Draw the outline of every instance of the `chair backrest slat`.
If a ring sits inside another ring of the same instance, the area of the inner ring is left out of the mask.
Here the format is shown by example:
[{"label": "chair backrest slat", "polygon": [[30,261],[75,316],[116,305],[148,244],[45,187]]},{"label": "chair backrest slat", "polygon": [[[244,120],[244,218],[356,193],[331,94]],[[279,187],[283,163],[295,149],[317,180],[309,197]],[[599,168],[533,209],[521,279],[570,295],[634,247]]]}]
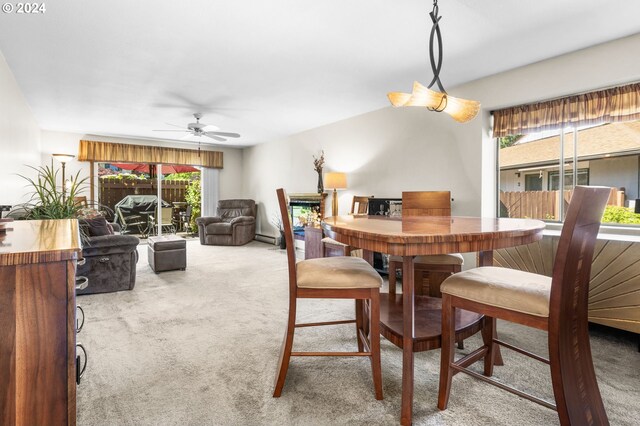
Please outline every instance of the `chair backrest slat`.
[{"label": "chair backrest slat", "polygon": [[402,214],[408,216],[451,216],[451,195],[450,191],[413,191],[409,192],[405,191],[402,194]]},{"label": "chair backrest slat", "polygon": [[283,187],[276,190],[278,199],[281,216],[283,231],[285,239],[288,263],[290,293],[294,298],[297,290],[296,275],[296,270],[295,247],[293,232],[293,228],[291,222],[289,214],[289,199]]},{"label": "chair backrest slat", "polygon": [[351,210],[351,214],[368,214],[368,209],[369,199],[374,197],[362,196],[354,196],[352,202]]},{"label": "chair backrest slat", "polygon": [[[591,267],[595,245],[603,212],[610,194],[610,187],[585,187],[577,186],[574,191],[567,211],[554,262],[551,287],[548,337],[552,374],[564,380],[579,381],[579,386],[586,392],[564,394],[563,387],[554,385],[554,392],[561,419],[591,419],[593,424],[608,424],[606,413],[601,399],[591,358],[588,327],[588,298]],[[572,400],[572,404],[566,404],[567,400]]]}]

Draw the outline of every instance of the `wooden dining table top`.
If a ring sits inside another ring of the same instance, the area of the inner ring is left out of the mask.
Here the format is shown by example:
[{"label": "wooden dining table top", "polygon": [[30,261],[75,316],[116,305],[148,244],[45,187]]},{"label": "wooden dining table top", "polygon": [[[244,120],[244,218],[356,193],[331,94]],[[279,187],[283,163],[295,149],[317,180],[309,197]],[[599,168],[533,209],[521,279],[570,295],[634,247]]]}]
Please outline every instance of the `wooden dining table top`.
[{"label": "wooden dining table top", "polygon": [[345,215],[325,218],[321,225],[328,236],[340,242],[364,249],[396,255],[421,255],[494,250],[500,248],[530,243],[541,239],[545,224],[540,220],[509,218],[488,218],[457,216],[411,216],[395,217],[368,215]]}]

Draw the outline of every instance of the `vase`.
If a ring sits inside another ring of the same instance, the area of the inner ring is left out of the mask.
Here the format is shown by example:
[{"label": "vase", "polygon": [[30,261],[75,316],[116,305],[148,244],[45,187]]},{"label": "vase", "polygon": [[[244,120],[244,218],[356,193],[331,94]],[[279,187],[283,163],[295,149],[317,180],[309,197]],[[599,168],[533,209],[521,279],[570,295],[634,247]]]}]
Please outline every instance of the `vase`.
[{"label": "vase", "polygon": [[318,179],[317,190],[319,194],[322,194],[324,191],[323,180],[322,175],[322,171],[318,172]]}]

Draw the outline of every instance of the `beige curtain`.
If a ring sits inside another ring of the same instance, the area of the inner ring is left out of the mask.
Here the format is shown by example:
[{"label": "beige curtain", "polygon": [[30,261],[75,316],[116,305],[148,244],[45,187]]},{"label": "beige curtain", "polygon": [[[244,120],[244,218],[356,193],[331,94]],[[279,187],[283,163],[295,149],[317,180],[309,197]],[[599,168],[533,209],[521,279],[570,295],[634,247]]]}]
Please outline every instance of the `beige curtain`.
[{"label": "beige curtain", "polygon": [[532,133],[537,131],[559,129],[568,125],[584,125],[626,121],[640,119],[640,82],[627,85],[538,103],[512,107],[492,112],[494,119],[493,133],[495,137]]},{"label": "beige curtain", "polygon": [[79,148],[78,161],[85,161],[110,162],[124,162],[158,164],[185,165],[199,166],[222,169],[223,167],[223,153],[218,151],[207,151],[151,146],[137,145],[81,140],[79,144]]}]

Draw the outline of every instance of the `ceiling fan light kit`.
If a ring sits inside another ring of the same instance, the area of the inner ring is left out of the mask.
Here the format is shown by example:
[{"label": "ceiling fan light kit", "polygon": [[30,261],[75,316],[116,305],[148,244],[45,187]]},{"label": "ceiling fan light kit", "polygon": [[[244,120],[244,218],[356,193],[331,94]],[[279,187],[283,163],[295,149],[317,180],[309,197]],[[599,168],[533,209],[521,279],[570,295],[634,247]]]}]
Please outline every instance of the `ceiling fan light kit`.
[{"label": "ceiling fan light kit", "polygon": [[[433,73],[433,78],[429,85],[425,86],[416,81],[413,85],[412,93],[392,92],[387,95],[389,100],[394,107],[407,107],[414,106],[426,108],[431,111],[448,113],[455,121],[462,123],[472,120],[478,114],[480,107],[480,103],[476,101],[453,97],[448,94],[444,88],[440,80],[439,74],[441,70],[443,54],[441,33],[439,26],[439,22],[441,18],[438,14],[438,9],[437,0],[433,1],[433,9],[429,14],[433,24],[430,35],[430,48],[429,50],[430,62]],[[437,62],[434,54],[434,42],[437,40],[438,46],[438,55]],[[435,83],[440,91],[431,90]]]},{"label": "ceiling fan light kit", "polygon": [[226,138],[239,138],[241,134],[229,132],[220,132],[216,126],[209,125],[199,122],[202,117],[202,113],[194,113],[193,115],[196,120],[196,123],[189,123],[186,129],[183,128],[179,129],[167,129],[155,130],[153,131],[166,132],[174,132],[191,133],[186,137],[195,136],[200,137],[205,136],[218,141],[223,142],[227,140]]}]

